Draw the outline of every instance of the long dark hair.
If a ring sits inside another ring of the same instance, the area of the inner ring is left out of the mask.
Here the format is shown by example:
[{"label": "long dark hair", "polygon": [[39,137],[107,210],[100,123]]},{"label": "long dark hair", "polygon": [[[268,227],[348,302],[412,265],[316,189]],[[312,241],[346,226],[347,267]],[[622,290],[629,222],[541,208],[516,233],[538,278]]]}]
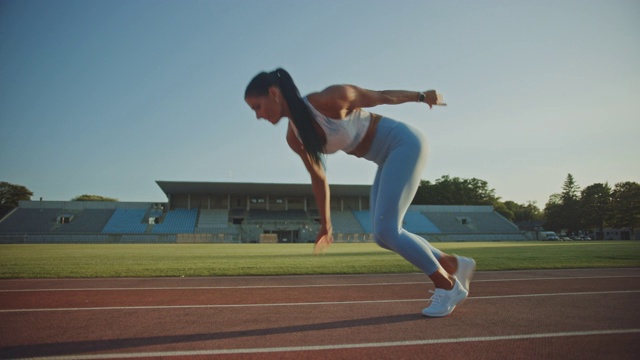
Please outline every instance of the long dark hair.
[{"label": "long dark hair", "polygon": [[302,98],[292,78],[288,72],[281,67],[271,72],[261,72],[252,79],[245,90],[245,98],[249,96],[268,96],[270,87],[274,86],[279,88],[289,108],[291,118],[297,130],[305,150],[316,165],[321,163],[326,140],[320,136],[313,124],[315,122],[312,112]]}]

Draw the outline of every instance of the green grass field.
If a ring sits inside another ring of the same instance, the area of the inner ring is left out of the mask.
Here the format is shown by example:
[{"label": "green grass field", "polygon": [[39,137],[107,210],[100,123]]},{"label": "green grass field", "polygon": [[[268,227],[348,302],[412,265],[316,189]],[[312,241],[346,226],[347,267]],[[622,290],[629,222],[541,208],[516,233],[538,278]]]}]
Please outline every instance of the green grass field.
[{"label": "green grass field", "polygon": [[[335,244],[323,255],[313,256],[311,244],[153,244],[29,245],[0,245],[0,278],[55,278],[98,277],[152,277],[169,276],[173,277],[249,275],[336,274],[417,272],[418,270],[396,254],[386,251],[371,243],[359,244],[341,244]],[[544,269],[613,267],[640,267],[640,241],[584,242],[493,242],[471,243],[434,243],[437,247],[447,252],[474,257],[478,263],[478,270]]]}]

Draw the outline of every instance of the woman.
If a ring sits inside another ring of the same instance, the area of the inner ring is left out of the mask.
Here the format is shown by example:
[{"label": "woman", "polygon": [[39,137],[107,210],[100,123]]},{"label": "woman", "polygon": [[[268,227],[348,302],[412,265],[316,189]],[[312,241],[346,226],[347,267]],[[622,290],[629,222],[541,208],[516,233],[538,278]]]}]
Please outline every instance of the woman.
[{"label": "woman", "polygon": [[435,285],[430,305],[421,312],[426,316],[437,317],[449,315],[459,303],[467,297],[471,277],[476,265],[473,259],[449,255],[435,248],[423,238],[402,229],[403,218],[419,186],[421,174],[427,159],[427,146],[425,137],[417,130],[405,124],[367,111],[363,109],[385,104],[399,104],[409,102],[424,102],[431,107],[435,105],[445,105],[440,94],[433,90],[422,92],[397,90],[387,91],[366,90],[352,85],[335,85],[302,98],[289,73],[281,68],[269,73],[263,72],[255,76],[246,88],[245,101],[258,117],[275,124],[285,117],[289,119],[287,141],[292,150],[300,156],[311,177],[312,187],[321,219],[321,227],[316,239],[316,253],[322,251],[333,242],[330,212],[330,192],[321,157],[339,150],[374,162],[379,166],[370,194],[370,209],[375,240],[381,247],[394,251],[428,275]]}]

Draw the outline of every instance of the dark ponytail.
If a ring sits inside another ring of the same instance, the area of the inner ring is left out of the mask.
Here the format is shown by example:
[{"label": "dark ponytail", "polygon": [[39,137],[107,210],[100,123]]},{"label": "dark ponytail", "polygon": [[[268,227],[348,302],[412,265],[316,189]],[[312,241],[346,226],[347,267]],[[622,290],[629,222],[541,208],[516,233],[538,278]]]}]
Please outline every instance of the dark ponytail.
[{"label": "dark ponytail", "polygon": [[313,162],[320,165],[324,151],[325,141],[318,133],[314,125],[315,120],[311,111],[300,95],[299,91],[289,73],[281,67],[269,73],[262,72],[255,76],[248,85],[245,91],[245,98],[249,96],[268,96],[270,86],[275,86],[279,88],[288,106],[291,117],[300,137],[305,150],[308,154]]}]

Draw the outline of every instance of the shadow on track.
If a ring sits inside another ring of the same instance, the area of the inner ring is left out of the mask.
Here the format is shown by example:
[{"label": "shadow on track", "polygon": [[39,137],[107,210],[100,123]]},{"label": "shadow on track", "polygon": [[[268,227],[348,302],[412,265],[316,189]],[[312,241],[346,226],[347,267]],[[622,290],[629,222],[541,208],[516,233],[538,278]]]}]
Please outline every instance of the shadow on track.
[{"label": "shadow on track", "polygon": [[169,344],[222,340],[247,337],[255,337],[282,334],[360,327],[427,320],[419,314],[408,314],[337,321],[313,324],[288,326],[272,328],[240,330],[235,331],[180,335],[155,336],[118,339],[90,340],[53,343],[33,344],[0,348],[0,358],[16,358],[73,355],[113,351],[113,350]]}]

